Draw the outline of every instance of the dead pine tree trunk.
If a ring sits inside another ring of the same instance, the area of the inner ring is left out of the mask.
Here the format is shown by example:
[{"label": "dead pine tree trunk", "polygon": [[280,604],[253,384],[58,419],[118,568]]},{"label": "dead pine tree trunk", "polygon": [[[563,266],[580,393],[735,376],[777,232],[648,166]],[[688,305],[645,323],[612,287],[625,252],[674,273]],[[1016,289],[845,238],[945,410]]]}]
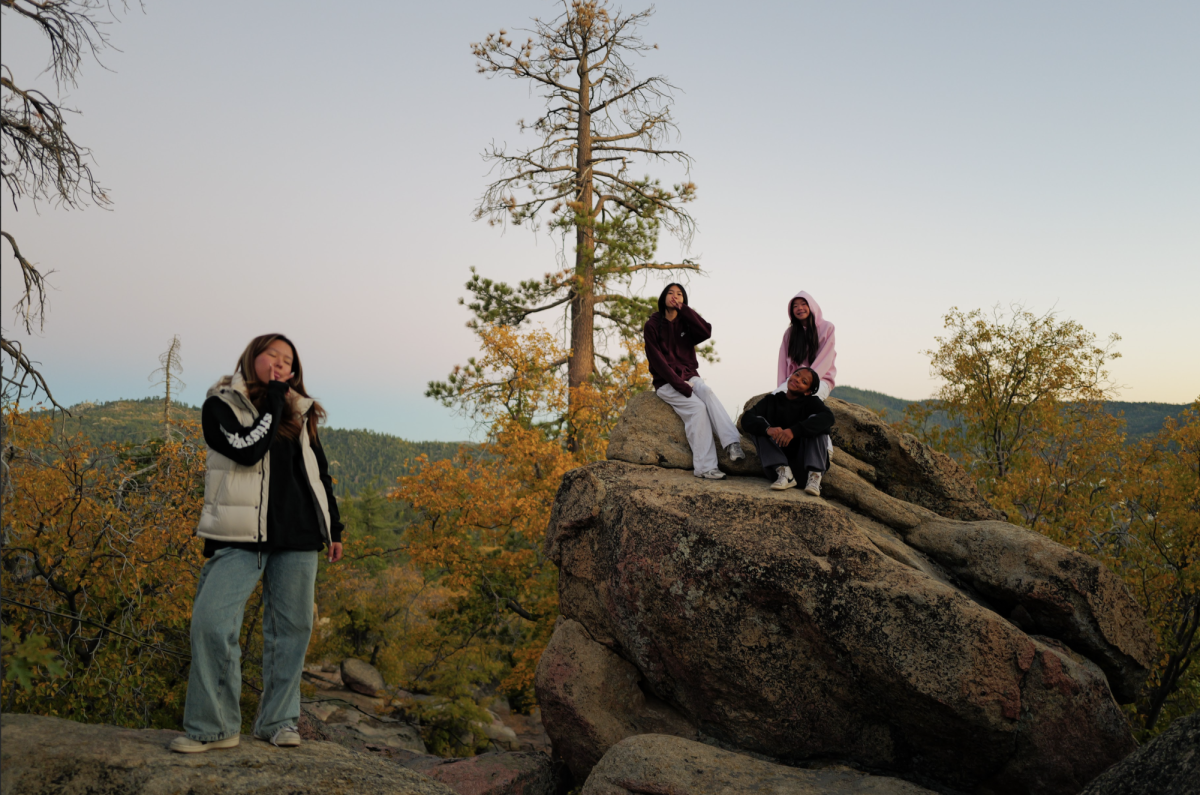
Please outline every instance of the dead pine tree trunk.
[{"label": "dead pine tree trunk", "polygon": [[181,342],[178,335],[174,335],[168,349],[159,357],[160,367],[151,374],[150,379],[160,378],[153,383],[165,385],[165,392],[163,406],[163,422],[164,438],[169,439],[174,430],[171,418],[172,396],[172,387],[176,386],[181,389],[187,386],[177,376],[182,373],[181,352]]}]

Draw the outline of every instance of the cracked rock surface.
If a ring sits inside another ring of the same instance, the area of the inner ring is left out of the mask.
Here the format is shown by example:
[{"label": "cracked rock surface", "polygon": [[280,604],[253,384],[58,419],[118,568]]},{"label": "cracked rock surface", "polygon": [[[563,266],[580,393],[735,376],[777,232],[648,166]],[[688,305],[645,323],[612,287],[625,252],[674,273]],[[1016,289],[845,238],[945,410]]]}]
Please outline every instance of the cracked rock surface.
[{"label": "cracked rock surface", "polygon": [[[1073,793],[1136,747],[1115,700],[1136,692],[1153,650],[1141,611],[1117,578],[1087,557],[997,519],[958,466],[854,407],[831,399],[843,438],[864,459],[838,448],[821,497],[769,490],[762,475],[703,482],[693,477],[675,442],[683,424],[651,392],[635,399],[613,435],[609,459],[568,473],[559,491],[546,540],[546,553],[560,568],[561,621],[537,674],[546,732],[579,781],[622,738],[653,732],[697,739],[794,765],[831,761],[902,778],[946,792]],[[729,471],[744,474],[758,471],[757,456],[744,440],[749,459]]]}]

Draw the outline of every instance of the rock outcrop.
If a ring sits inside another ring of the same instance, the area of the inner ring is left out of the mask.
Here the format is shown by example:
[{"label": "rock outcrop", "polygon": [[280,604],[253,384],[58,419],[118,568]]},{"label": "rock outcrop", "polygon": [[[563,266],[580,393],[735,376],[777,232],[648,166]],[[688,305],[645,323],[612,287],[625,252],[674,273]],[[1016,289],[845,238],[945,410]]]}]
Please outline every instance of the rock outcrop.
[{"label": "rock outcrop", "polygon": [[[623,736],[653,732],[691,737],[798,765],[829,759],[947,790],[1071,794],[1136,747],[1112,695],[1128,701],[1143,677],[1153,649],[1141,612],[1119,580],[1089,558],[999,520],[955,463],[873,418],[865,409],[831,399],[839,423],[834,462],[819,499],[797,491],[771,492],[762,476],[714,482],[692,478],[681,424],[671,409],[649,393],[636,397],[612,435],[609,460],[568,473],[558,494],[546,540],[546,553],[560,568],[561,621],[537,675],[547,732],[579,780]],[[761,472],[750,440],[743,439],[748,461],[722,467],[734,474]],[[652,706],[659,728],[648,728],[645,705]]]},{"label": "rock outcrop", "polygon": [[1177,719],[1167,730],[1104,773],[1087,786],[1082,795],[1176,795],[1200,795],[1200,711]]},{"label": "rock outcrop", "polygon": [[970,476],[948,456],[921,443],[914,436],[896,430],[867,409],[832,397],[825,403],[835,414],[836,422],[831,435],[834,445],[863,467],[862,475],[881,491],[891,496],[928,509],[947,518],[969,520],[1004,519],[1003,515],[988,505],[980,496]]},{"label": "rock outcrop", "polygon": [[560,618],[555,633],[539,661],[537,676],[539,701],[548,733],[559,739],[555,746],[556,753],[566,764],[577,781],[582,782],[608,749],[627,737],[645,734],[672,734],[691,739],[697,736],[696,730],[679,713],[652,694],[646,694],[639,686],[642,677],[633,665],[605,647],[594,642],[578,621]]},{"label": "rock outcrop", "polygon": [[0,795],[57,795],[74,792],[96,795],[168,795],[175,792],[196,795],[220,795],[251,792],[326,795],[337,792],[353,792],[357,795],[456,795],[452,788],[403,767],[330,743],[306,743],[298,748],[276,748],[268,743],[245,737],[237,748],[192,755],[170,753],[166,745],[180,733],[162,730],[130,730],[39,716],[5,714],[0,719]]},{"label": "rock outcrop", "polygon": [[651,793],[698,795],[887,795],[934,795],[931,791],[902,780],[865,774],[843,767],[808,770],[782,766],[673,736],[648,734],[627,738],[608,751],[586,782],[580,795],[644,795]]}]

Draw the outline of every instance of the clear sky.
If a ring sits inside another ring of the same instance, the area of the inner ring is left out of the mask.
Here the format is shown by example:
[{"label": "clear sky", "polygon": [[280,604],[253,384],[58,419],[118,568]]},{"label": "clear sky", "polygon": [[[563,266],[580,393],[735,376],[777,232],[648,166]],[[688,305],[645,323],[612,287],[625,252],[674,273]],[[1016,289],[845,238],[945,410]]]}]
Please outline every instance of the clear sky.
[{"label": "clear sky", "polygon": [[[730,407],[771,386],[788,297],[806,288],[837,326],[839,383],[913,399],[933,393],[926,356],[946,310],[1022,302],[1037,313],[1054,308],[1100,336],[1123,335],[1113,372],[1125,400],[1188,403],[1200,394],[1200,317],[1194,308],[1200,289],[1200,8],[1197,2],[739,2],[660,2],[644,36],[661,47],[638,66],[641,74],[664,74],[681,88],[674,108],[700,197],[691,207],[700,229],[690,250],[708,273],[690,280],[691,302],[712,324],[722,362],[701,371]],[[114,45],[101,66],[90,62],[65,100],[82,111],[69,129],[95,153],[97,173],[115,201],[114,210],[4,209],[4,224],[30,258],[56,273],[45,333],[25,342],[62,402],[156,395],[147,378],[174,333],[183,340],[184,401],[197,403],[254,334],[279,330],[297,340],[310,390],[326,404],[333,426],[370,428],[414,439],[465,439],[470,426],[422,395],[426,384],[476,352],[459,298],[471,264],[491,277],[517,281],[555,268],[554,241],[517,228],[502,232],[470,218],[488,175],[479,154],[489,141],[522,144],[514,122],[538,111],[525,86],[476,74],[469,43],[557,11],[545,0],[437,3],[149,2],[108,28]],[[1,46],[18,83],[30,84],[49,57],[42,40],[5,13]],[[6,308],[19,292],[7,260],[2,283]],[[678,246],[664,238],[662,255],[677,256]]]}]

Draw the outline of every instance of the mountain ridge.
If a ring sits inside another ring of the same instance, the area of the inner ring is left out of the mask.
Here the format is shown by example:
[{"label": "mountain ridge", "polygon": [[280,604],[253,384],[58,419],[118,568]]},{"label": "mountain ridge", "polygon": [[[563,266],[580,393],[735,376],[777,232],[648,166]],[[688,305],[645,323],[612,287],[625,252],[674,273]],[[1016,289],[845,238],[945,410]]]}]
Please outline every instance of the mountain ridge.
[{"label": "mountain ridge", "polygon": [[[1124,416],[1127,436],[1131,441],[1154,435],[1168,417],[1177,417],[1190,404],[1175,404],[1156,402],[1108,401],[1104,406],[1110,414]],[[929,400],[909,400],[893,397],[879,392],[840,385],[832,391],[831,396],[861,405],[875,412],[887,422],[896,422],[903,418],[904,411],[907,406]]]}]

